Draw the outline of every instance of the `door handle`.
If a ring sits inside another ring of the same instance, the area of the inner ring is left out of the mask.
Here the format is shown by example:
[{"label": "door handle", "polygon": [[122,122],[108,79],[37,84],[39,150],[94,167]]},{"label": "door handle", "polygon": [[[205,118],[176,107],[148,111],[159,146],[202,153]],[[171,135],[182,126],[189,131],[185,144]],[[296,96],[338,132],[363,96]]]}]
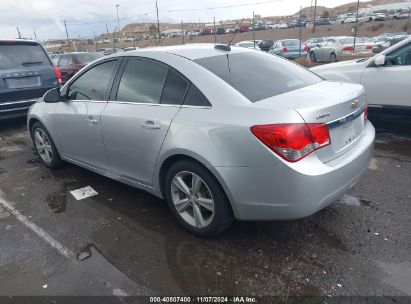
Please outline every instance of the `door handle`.
[{"label": "door handle", "polygon": [[144,129],[149,130],[156,130],[161,128],[159,124],[157,124],[153,121],[147,121],[141,125]]},{"label": "door handle", "polygon": [[88,125],[90,126],[94,126],[98,124],[98,120],[96,119],[91,118],[87,118],[86,120]]}]

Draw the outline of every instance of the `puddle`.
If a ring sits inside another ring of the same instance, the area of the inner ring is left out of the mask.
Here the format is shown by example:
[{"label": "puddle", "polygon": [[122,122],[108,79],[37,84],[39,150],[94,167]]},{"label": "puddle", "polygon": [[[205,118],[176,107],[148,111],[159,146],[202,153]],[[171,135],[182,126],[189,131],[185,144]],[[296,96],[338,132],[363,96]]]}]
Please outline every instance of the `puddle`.
[{"label": "puddle", "polygon": [[51,210],[55,213],[63,213],[66,211],[67,201],[67,193],[64,189],[64,191],[60,191],[49,194],[46,198],[47,203]]},{"label": "puddle", "polygon": [[343,243],[340,238],[339,238],[334,234],[332,234],[328,231],[316,225],[313,229],[313,233],[318,237],[319,241],[332,248],[343,251],[347,251],[346,247]]},{"label": "puddle", "polygon": [[387,273],[387,277],[383,280],[391,286],[410,296],[411,296],[411,263],[407,261],[398,264],[383,262],[378,262],[378,265]]}]

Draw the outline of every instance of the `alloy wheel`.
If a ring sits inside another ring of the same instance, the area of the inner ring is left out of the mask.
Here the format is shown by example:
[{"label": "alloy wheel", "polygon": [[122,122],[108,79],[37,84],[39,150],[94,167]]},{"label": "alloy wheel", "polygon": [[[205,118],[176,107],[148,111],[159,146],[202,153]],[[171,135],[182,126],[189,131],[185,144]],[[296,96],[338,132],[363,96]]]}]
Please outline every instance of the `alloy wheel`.
[{"label": "alloy wheel", "polygon": [[214,218],[215,208],[214,200],[208,185],[199,176],[192,172],[187,171],[183,171],[176,174],[172,180],[171,187],[171,196],[174,206],[181,217],[189,224],[197,228],[203,228],[208,226]]},{"label": "alloy wheel", "polygon": [[37,128],[34,132],[34,140],[37,152],[44,162],[49,163],[51,163],[53,158],[53,151],[52,146],[50,140],[45,132],[41,128]]}]

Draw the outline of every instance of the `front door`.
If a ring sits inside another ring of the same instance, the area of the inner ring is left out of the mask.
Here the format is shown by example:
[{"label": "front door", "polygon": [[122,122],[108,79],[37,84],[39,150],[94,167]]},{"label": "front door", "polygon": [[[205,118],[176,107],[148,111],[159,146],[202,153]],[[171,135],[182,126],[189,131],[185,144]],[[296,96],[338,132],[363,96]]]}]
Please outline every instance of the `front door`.
[{"label": "front door", "polygon": [[117,93],[113,95],[102,115],[102,130],[107,153],[111,169],[116,175],[140,184],[151,185],[154,171],[158,155],[172,120],[180,109],[188,85],[186,80],[177,73],[160,62],[132,57],[125,64],[124,71],[118,83]]},{"label": "front door", "polygon": [[97,65],[88,70],[79,77],[68,87],[66,95],[66,101],[58,103],[52,115],[53,122],[57,133],[63,157],[103,171],[107,170],[108,166],[101,131],[101,115],[106,107],[109,94],[115,71],[118,64],[118,60],[112,60]]},{"label": "front door", "polygon": [[371,107],[376,106],[385,106],[390,108],[405,109],[410,109],[411,105],[411,42],[410,42],[386,54],[386,65],[378,67],[373,66],[365,69],[362,76],[362,83],[366,91],[368,102]]}]

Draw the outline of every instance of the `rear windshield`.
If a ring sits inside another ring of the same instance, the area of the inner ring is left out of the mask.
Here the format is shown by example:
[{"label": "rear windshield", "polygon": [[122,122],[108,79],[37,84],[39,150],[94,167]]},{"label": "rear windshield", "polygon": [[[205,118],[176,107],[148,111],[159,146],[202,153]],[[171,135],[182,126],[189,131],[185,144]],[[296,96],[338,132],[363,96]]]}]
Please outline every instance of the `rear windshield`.
[{"label": "rear windshield", "polygon": [[19,68],[26,66],[26,67],[30,66],[46,64],[50,65],[50,61],[42,48],[38,45],[17,44],[0,42],[0,70]]},{"label": "rear windshield", "polygon": [[284,46],[296,46],[300,44],[300,41],[298,40],[285,40],[287,41],[283,41],[282,44]]},{"label": "rear windshield", "polygon": [[320,77],[298,65],[276,56],[255,52],[247,52],[243,53],[237,53],[197,59],[194,61],[216,75],[229,84],[252,102],[254,102],[311,85],[323,81]]},{"label": "rear windshield", "polygon": [[103,56],[102,54],[96,53],[80,53],[74,55],[77,59],[80,64],[87,64]]}]

